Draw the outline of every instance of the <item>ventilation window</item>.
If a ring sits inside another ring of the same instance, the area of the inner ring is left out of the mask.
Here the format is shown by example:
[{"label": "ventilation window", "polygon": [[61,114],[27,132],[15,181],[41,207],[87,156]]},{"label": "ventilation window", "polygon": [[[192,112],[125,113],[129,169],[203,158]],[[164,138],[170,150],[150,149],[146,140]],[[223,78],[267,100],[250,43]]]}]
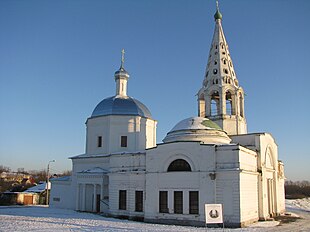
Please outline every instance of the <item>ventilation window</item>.
[{"label": "ventilation window", "polygon": [[218,46],[216,44],[215,49],[218,49]]},{"label": "ventilation window", "polygon": [[216,79],[216,84],[218,84],[218,79]]},{"label": "ventilation window", "polygon": [[232,62],[230,60],[229,64],[231,68],[232,66]]},{"label": "ventilation window", "polygon": [[218,70],[217,69],[213,69],[213,74],[217,74]]},{"label": "ventilation window", "polygon": [[228,82],[228,84],[231,84],[231,79],[229,77]]},{"label": "ventilation window", "polygon": [[228,74],[228,70],[227,69],[223,69],[224,73],[227,74]]},{"label": "ventilation window", "polygon": [[191,169],[191,168],[188,162],[182,159],[176,159],[178,160],[174,160],[169,166],[167,171],[169,172],[182,171],[189,171],[190,173]]},{"label": "ventilation window", "polygon": [[227,53],[223,52],[221,53],[224,55]]},{"label": "ventilation window", "polygon": [[215,59],[214,64],[215,65],[217,65],[217,61]]},{"label": "ventilation window", "polygon": [[226,66],[227,61],[226,63],[226,59],[223,59],[223,62]]}]

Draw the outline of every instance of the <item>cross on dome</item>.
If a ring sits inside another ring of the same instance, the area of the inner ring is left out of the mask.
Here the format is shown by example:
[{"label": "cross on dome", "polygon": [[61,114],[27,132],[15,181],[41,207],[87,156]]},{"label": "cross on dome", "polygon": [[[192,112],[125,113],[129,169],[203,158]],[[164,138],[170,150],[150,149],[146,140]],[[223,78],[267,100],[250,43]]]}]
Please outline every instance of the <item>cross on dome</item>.
[{"label": "cross on dome", "polygon": [[123,48],[121,52],[122,53],[121,58],[121,67],[122,69],[124,65],[124,61],[125,57],[124,59],[125,51]]}]

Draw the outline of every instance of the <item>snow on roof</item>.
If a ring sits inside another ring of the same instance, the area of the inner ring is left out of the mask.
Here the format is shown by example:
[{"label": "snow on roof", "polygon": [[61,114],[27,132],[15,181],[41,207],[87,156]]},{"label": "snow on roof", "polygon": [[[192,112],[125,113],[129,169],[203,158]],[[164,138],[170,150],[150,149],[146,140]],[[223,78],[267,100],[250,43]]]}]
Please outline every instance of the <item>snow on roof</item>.
[{"label": "snow on roof", "polygon": [[106,170],[99,167],[95,167],[93,168],[84,170],[78,173],[106,173],[110,172]]},{"label": "snow on roof", "polygon": [[145,154],[145,153],[144,149],[143,151],[128,152],[124,151],[120,152],[116,152],[108,154],[93,154],[95,155],[87,154],[83,154],[70,157],[69,157],[70,159],[87,158],[103,157],[107,157],[113,155],[134,154]]},{"label": "snow on roof", "polygon": [[71,176],[61,176],[63,177],[59,177],[50,179],[51,182],[56,181],[70,181],[71,180]]},{"label": "snow on roof", "polygon": [[[29,188],[23,192],[32,193],[40,193],[45,191],[46,189],[46,183],[42,183],[44,184],[39,184],[33,187]],[[47,189],[51,189],[51,183],[49,183],[48,187],[50,187]]]}]

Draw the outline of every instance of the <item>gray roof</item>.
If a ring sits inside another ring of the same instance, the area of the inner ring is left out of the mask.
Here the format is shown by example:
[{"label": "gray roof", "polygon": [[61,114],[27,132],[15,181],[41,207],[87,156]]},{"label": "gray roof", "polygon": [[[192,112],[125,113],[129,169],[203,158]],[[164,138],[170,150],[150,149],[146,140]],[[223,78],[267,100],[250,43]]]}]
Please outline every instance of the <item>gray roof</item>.
[{"label": "gray roof", "polygon": [[100,102],[95,108],[91,116],[92,117],[104,116],[109,115],[131,115],[140,116],[148,118],[152,118],[152,116],[150,112],[146,106],[144,104],[137,100],[130,97],[126,97],[115,96],[104,99]]}]

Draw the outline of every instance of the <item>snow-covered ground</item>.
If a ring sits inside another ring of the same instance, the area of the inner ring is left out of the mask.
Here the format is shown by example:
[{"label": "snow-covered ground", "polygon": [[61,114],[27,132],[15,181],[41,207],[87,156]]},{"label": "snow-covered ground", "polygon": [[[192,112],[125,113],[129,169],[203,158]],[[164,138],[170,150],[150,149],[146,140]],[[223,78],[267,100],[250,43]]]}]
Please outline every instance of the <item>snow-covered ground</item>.
[{"label": "snow-covered ground", "polygon": [[[168,232],[179,231],[206,231],[206,228],[186,227],[182,226],[162,225],[136,222],[111,218],[107,218],[97,215],[89,213],[84,213],[76,212],[72,210],[54,209],[41,206],[2,206],[0,209],[0,231],[54,231],[126,231],[164,231]],[[246,232],[249,231],[253,232],[260,231],[310,231],[310,198],[306,199],[294,200],[287,200],[287,211],[292,212],[292,215],[298,214],[302,218],[290,223],[280,224],[276,221],[266,222],[260,222],[243,229],[225,229],[225,231],[230,231],[237,232],[242,231]],[[222,229],[212,229],[208,228],[207,231],[222,231]]]}]

